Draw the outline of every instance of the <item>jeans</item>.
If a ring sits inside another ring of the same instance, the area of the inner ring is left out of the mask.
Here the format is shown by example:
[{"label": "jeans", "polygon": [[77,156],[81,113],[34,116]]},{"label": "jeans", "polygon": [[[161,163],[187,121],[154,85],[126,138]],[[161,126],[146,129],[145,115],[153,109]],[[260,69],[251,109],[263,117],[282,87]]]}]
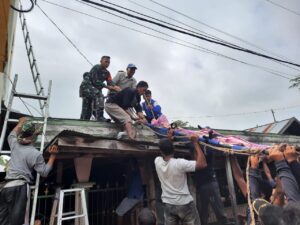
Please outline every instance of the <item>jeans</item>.
[{"label": "jeans", "polygon": [[200,225],[198,211],[197,213],[196,205],[193,203],[195,202],[191,202],[185,205],[174,205],[165,203],[164,206],[164,213],[165,225]]},{"label": "jeans", "polygon": [[202,225],[207,225],[208,223],[208,207],[210,203],[212,208],[213,209],[218,221],[218,224],[227,224],[227,219],[224,211],[224,207],[222,202],[221,199],[218,182],[217,181],[213,181],[206,184],[204,184],[199,187],[197,187],[197,208],[200,216],[201,222]]},{"label": "jeans", "polygon": [[0,225],[20,225],[24,224],[24,220],[25,216],[27,199],[27,184],[26,184],[18,186],[3,188],[1,192],[0,193]]}]

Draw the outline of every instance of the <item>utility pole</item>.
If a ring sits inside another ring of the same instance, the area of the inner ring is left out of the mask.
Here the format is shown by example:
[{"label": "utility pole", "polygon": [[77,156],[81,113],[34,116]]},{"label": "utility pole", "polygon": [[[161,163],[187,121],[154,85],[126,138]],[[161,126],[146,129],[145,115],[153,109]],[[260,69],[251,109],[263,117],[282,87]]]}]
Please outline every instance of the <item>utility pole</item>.
[{"label": "utility pole", "polygon": [[272,108],[271,111],[271,112],[273,116],[274,122],[277,122],[275,116],[275,114]]}]

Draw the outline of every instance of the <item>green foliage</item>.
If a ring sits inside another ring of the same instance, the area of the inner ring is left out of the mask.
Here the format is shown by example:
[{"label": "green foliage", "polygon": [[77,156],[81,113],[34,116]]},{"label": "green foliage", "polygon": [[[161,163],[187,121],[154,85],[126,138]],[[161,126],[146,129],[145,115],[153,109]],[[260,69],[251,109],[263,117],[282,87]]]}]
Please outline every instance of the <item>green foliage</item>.
[{"label": "green foliage", "polygon": [[295,78],[290,80],[291,84],[292,83],[290,87],[291,88],[299,88],[300,90],[300,76],[299,76]]}]

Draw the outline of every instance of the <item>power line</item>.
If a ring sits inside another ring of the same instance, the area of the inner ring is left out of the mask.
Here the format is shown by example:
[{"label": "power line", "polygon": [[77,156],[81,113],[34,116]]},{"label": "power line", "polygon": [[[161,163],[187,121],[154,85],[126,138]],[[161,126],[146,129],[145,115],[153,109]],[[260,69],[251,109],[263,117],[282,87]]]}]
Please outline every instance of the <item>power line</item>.
[{"label": "power line", "polygon": [[[151,34],[142,31],[126,26],[106,20],[96,16],[89,14],[57,4],[58,3],[53,3],[46,0],[41,0],[47,3],[78,13],[95,19],[115,25],[143,34],[149,36],[162,40],[179,45],[185,47],[203,52],[215,55],[216,56],[222,57],[233,61],[241,63],[245,65],[261,69],[264,71],[276,76],[278,76],[289,80],[292,78],[290,77],[286,77],[289,76],[294,76],[292,75],[283,73],[283,72],[276,71],[262,66],[252,64],[233,58],[210,50],[194,44],[183,40],[162,32],[146,26],[138,23],[134,21],[128,19],[114,14],[106,11],[100,8],[94,7],[79,0],[75,0],[82,4],[86,4],[86,5],[94,8],[104,12],[118,17],[143,27],[175,39],[191,45],[193,46],[191,46],[178,42]],[[285,76],[281,74],[286,74],[288,76]]]},{"label": "power line", "polygon": [[[169,19],[178,23],[185,26],[198,31],[205,34],[209,35],[219,40],[221,40],[226,41],[223,39],[221,39],[213,35],[203,31],[199,29],[181,21],[175,19],[171,17],[154,10],[136,2],[132,0],[127,0],[130,2],[144,9],[146,9],[159,15]],[[233,38],[242,42],[265,52],[281,58],[284,59],[288,60],[286,57],[282,56],[271,51],[265,49],[259,46],[241,38],[232,35],[229,37],[233,37]],[[279,62],[277,62],[283,66],[287,67],[296,71],[300,71],[300,69],[292,67],[292,66]],[[230,36],[226,32],[222,33],[228,36]]]},{"label": "power line", "polygon": [[[266,72],[289,80],[295,77],[294,75],[288,74],[267,68],[262,66],[256,65],[240,60],[230,57],[225,55],[194,44],[170,35],[152,28],[136,22],[131,20],[115,14],[107,11],[98,7],[92,6],[79,0],[74,0],[76,1],[96,9],[109,14],[125,20],[140,26],[151,30],[167,36],[172,38],[194,46],[195,47],[188,46],[181,44],[179,45],[186,47],[196,50],[211,54],[231,60],[237,62],[253,67],[259,68]],[[179,44],[172,41],[170,41],[176,44]],[[281,75],[283,74],[287,75],[287,76]],[[288,76],[292,76],[293,77],[286,77]],[[45,1],[47,0],[42,0]]]},{"label": "power line", "polygon": [[236,50],[248,53],[254,55],[273,60],[285,63],[299,67],[300,67],[300,64],[299,64],[276,58],[263,54],[247,49],[241,48],[242,47],[237,47],[224,43],[217,41],[201,36],[171,27],[168,26],[161,23],[157,22],[138,16],[128,13],[118,9],[89,0],[82,0],[82,1],[105,8],[133,18],[149,23],[168,29],[174,31],[203,40],[212,43],[226,47]]},{"label": "power line", "polygon": [[291,9],[288,8],[284,6],[274,2],[270,0],[265,0],[265,1],[269,2],[269,3],[274,5],[287,11],[296,15],[300,16],[300,13]]},{"label": "power line", "polygon": [[204,32],[200,31],[202,33],[199,33],[189,29],[176,25],[162,20],[156,18],[142,13],[136,11],[119,5],[113,3],[105,0],[99,0],[106,3],[129,11],[145,17],[156,20],[156,21],[164,23],[175,27],[186,31],[191,32],[195,34],[201,35],[205,37],[210,38],[213,40],[216,40],[221,42],[226,43],[233,46],[237,47],[239,47],[235,45],[226,41],[211,35],[206,33],[204,33],[208,35],[203,35]]},{"label": "power line", "polygon": [[245,116],[253,114],[258,114],[263,113],[270,112],[270,110],[278,111],[281,110],[286,110],[294,108],[300,107],[300,105],[295,105],[293,106],[281,107],[277,108],[267,109],[259,111],[247,112],[238,113],[226,114],[213,115],[195,116],[181,116],[179,117],[175,116],[169,117],[170,119],[187,118],[207,118],[224,117],[241,116]]},{"label": "power line", "polygon": [[[193,21],[205,26],[216,31],[226,35],[230,37],[243,42],[249,45],[253,46],[266,52],[268,51],[264,50],[260,47],[251,43],[250,42],[245,40],[241,38],[224,31],[220,29],[214,27],[208,24],[196,19],[185,14],[169,7],[158,2],[154,0],[148,0],[151,1],[153,3],[158,5],[162,7],[178,14]],[[275,53],[269,52],[272,53],[273,55],[277,55]],[[279,56],[282,58],[287,58],[285,57]]]},{"label": "power line", "polygon": [[88,63],[89,64],[92,66],[93,65],[89,59],[88,61],[88,59],[82,51],[80,50],[79,49],[75,44],[62,30],[46,13],[39,5],[40,4],[36,4],[36,5],[47,18],[58,30],[67,40],[76,50]]}]

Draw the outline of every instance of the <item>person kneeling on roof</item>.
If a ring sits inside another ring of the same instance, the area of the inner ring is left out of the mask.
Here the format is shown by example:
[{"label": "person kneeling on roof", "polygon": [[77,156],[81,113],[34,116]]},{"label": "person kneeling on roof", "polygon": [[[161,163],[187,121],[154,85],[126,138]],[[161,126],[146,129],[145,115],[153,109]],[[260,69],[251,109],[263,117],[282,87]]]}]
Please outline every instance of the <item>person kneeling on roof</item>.
[{"label": "person kneeling on roof", "polygon": [[123,125],[127,134],[130,139],[134,139],[136,134],[132,126],[132,121],[130,113],[131,108],[135,109],[138,117],[137,120],[142,123],[146,123],[146,120],[142,112],[142,109],[140,103],[141,99],[141,95],[143,95],[148,88],[148,84],[144,81],[140,81],[135,88],[126,88],[112,96],[109,97],[105,104],[105,109],[107,113],[114,121]]},{"label": "person kneeling on roof", "polygon": [[42,153],[36,149],[33,145],[37,137],[40,133],[40,129],[36,127],[33,123],[29,121],[24,117],[21,117],[17,125],[13,130],[8,137],[8,141],[11,152],[11,157],[6,172],[5,182],[0,184],[0,225],[20,225],[24,224],[27,200],[28,196],[30,192],[28,183],[34,180],[32,173],[33,169],[43,177],[47,176],[51,170],[55,160],[58,149],[55,145],[51,146],[48,151],[51,154],[46,165]]},{"label": "person kneeling on roof", "polygon": [[152,92],[149,90],[147,90],[143,96],[145,101],[142,104],[143,111],[145,112],[147,121],[153,125],[158,126],[169,127],[170,124],[169,123],[166,117],[161,111],[161,107],[156,100],[152,99]]}]

